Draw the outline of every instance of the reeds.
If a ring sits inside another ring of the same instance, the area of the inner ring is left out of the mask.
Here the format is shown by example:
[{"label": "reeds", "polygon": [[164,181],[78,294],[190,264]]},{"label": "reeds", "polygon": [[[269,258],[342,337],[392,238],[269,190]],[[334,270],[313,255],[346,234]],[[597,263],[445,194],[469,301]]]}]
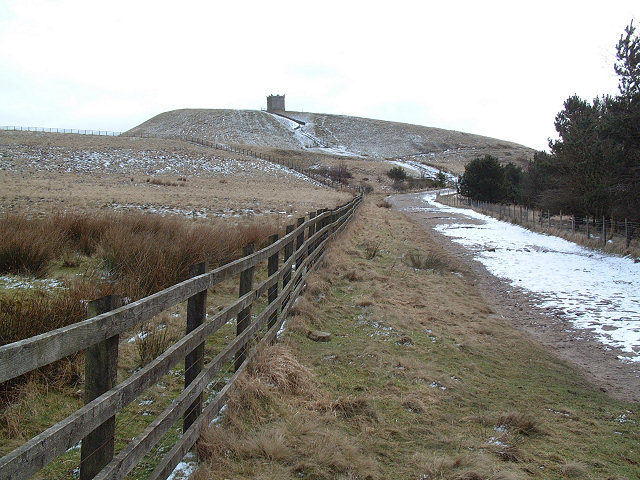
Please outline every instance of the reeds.
[{"label": "reeds", "polygon": [[138,213],[116,214],[111,213],[94,216],[71,214],[58,215],[47,218],[27,218],[23,216],[7,214],[0,217],[0,273],[10,273],[32,275],[39,277],[45,275],[54,260],[72,257],[77,254],[93,257],[100,261],[120,294],[132,298],[139,298],[160,290],[187,278],[189,266],[206,261],[214,267],[237,258],[243,246],[249,243],[261,244],[275,228],[259,223],[242,224],[229,228],[225,225],[199,224],[187,219]]}]

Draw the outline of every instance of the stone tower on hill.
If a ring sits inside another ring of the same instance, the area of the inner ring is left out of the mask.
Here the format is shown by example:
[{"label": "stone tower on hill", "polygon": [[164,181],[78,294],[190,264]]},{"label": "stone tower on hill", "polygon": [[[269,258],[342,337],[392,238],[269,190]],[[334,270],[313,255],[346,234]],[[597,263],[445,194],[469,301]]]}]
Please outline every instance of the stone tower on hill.
[{"label": "stone tower on hill", "polygon": [[285,111],[285,95],[269,95],[267,98],[267,112],[280,111]]}]

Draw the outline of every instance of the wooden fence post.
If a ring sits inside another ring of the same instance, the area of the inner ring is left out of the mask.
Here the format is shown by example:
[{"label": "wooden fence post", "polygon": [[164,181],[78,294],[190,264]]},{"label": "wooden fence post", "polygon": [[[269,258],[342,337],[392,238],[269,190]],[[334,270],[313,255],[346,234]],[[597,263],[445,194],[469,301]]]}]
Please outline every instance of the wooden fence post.
[{"label": "wooden fence post", "polygon": [[586,231],[587,239],[590,239],[590,230],[589,215],[587,215],[586,220]]},{"label": "wooden fence post", "polygon": [[[296,242],[295,247],[296,257],[304,243],[305,237],[305,233],[303,228],[296,238]],[[296,258],[296,272],[300,268],[299,265],[304,259],[306,255],[302,255],[298,258]],[[303,225],[305,221],[305,217],[299,217],[297,220],[297,228]],[[303,278],[302,276],[299,276],[297,282],[296,287]]]},{"label": "wooden fence post", "polygon": [[[270,277],[278,271],[279,263],[279,250],[272,255],[268,259],[268,276]],[[268,300],[269,304],[275,301],[278,295],[278,281],[273,286],[269,288],[268,293]],[[276,323],[278,316],[278,312],[276,309],[271,315],[268,321],[268,329],[271,329]],[[269,243],[272,244],[278,241],[279,236],[277,233],[269,236]]]},{"label": "wooden fence post", "polygon": [[[187,302],[187,311],[186,334],[188,334],[195,329],[204,323],[206,317],[207,289],[190,297]],[[185,358],[185,388],[196,378],[201,371],[204,365],[204,353],[205,345],[204,342],[195,347]],[[202,412],[202,406],[203,396],[202,392],[185,413],[183,417],[183,434],[188,429]],[[194,277],[206,273],[207,269],[207,263],[200,263],[191,266],[189,271],[190,277]]]},{"label": "wooden fence post", "polygon": [[631,238],[629,234],[628,223],[628,221],[625,217],[625,234],[626,244],[626,248],[629,248],[630,244]]},{"label": "wooden fence post", "polygon": [[[117,382],[117,368],[119,335],[115,335],[86,349],[85,358],[85,386],[84,399],[85,405],[115,386]],[[80,480],[88,480],[94,478],[99,471],[113,459],[114,450],[115,420],[115,414],[82,439],[81,450]],[[122,303],[120,297],[115,295],[109,295],[88,303],[87,313],[88,319],[120,307]]]},{"label": "wooden fence post", "polygon": [[[314,224],[309,226],[308,233],[308,237],[306,238],[310,238],[315,234],[316,228],[316,224]],[[314,249],[314,245],[310,244],[307,251],[307,256],[311,255]],[[309,218],[310,220],[314,219],[317,215],[317,212],[310,212],[309,214]]]},{"label": "wooden fence post", "polygon": [[602,221],[602,235],[603,249],[606,245],[607,240],[606,237],[606,228],[605,217],[603,214]]},{"label": "wooden fence post", "polygon": [[[301,230],[301,231],[296,238],[296,243],[295,248],[296,252],[298,251],[304,242],[304,236],[305,238],[304,230]],[[297,227],[300,227],[305,221],[305,217],[299,217],[297,220]]]},{"label": "wooden fence post", "polygon": [[[293,254],[294,242],[292,238],[284,247],[283,259],[283,263],[286,263]],[[287,268],[283,276],[283,280],[282,285],[283,285],[283,289],[287,286],[291,279],[292,268]],[[287,235],[294,231],[295,227],[293,224],[286,226],[286,233]],[[287,295],[283,301],[282,306],[283,307],[288,303],[289,299],[289,295]]]},{"label": "wooden fence post", "polygon": [[[254,272],[255,267],[250,267],[240,273],[239,296],[240,298],[252,290],[253,286]],[[236,331],[236,335],[240,335],[247,327],[250,323],[252,306],[250,304],[249,306],[240,311],[237,317]],[[238,370],[246,358],[246,346],[236,354],[235,361],[235,370]],[[255,249],[254,245],[250,244],[243,248],[243,258],[254,253]]]}]

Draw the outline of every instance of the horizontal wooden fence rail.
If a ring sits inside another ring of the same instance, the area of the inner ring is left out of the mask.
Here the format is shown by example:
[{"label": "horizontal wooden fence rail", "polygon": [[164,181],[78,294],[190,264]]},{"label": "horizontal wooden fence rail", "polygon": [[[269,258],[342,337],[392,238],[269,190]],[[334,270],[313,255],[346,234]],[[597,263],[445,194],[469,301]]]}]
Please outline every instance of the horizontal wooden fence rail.
[{"label": "horizontal wooden fence rail", "polygon": [[604,246],[615,236],[624,241],[625,247],[629,249],[631,242],[635,239],[640,240],[640,223],[618,218],[595,217],[591,215],[575,215],[561,211],[553,214],[547,210],[533,209],[522,205],[493,203],[475,200],[456,194],[449,195],[438,195],[437,200],[442,203],[453,206],[472,208],[500,219],[507,219],[515,223],[525,226],[534,226],[538,228],[547,230],[556,229],[574,233],[582,233],[589,239],[598,240]]},{"label": "horizontal wooden fence rail", "polygon": [[[111,367],[101,365],[99,359],[106,356],[103,363],[117,362],[117,339],[120,334],[178,304],[188,300],[187,334],[152,361],[119,384],[103,386],[103,392],[94,389],[93,396],[85,396],[86,405],[0,459],[0,478],[28,478],[82,440],[81,479],[120,479],[127,475],[162,438],[177,421],[184,417],[184,433],[166,456],[162,458],[149,478],[165,479],[197,440],[201,430],[217,415],[225,402],[232,385],[259,347],[274,340],[296,298],[304,287],[306,275],[324,252],[327,242],[345,227],[362,199],[360,195],[335,210],[315,212],[291,227],[283,237],[272,236],[267,247],[207,273],[203,264],[192,270],[192,278],[147,297],[72,325],[0,347],[0,383],[16,377],[85,349],[95,372],[87,371],[87,378],[101,375]],[[119,412],[181,361],[185,361],[185,389],[149,426],[113,457],[113,427],[106,427]],[[209,288],[239,273],[244,284],[239,298],[210,318],[206,318],[206,293]],[[236,316],[241,327],[234,338],[205,366],[202,360],[205,340]],[[202,396],[207,386],[228,362],[239,356],[244,360],[236,365],[236,372],[203,410]],[[268,277],[254,287],[247,279],[247,273],[268,259]],[[256,316],[242,315],[261,297],[268,294],[268,304]],[[253,349],[249,344],[265,328],[266,332]],[[96,455],[97,449],[109,444],[111,449]],[[117,300],[108,299],[106,305],[117,305]]]}]

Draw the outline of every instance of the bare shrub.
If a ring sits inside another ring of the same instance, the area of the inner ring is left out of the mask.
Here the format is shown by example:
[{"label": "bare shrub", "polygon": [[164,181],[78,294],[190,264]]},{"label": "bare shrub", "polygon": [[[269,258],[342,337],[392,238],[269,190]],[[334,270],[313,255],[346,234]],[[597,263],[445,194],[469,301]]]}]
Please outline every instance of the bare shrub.
[{"label": "bare shrub", "polygon": [[360,183],[360,187],[362,190],[366,195],[370,194],[374,191],[374,187],[369,183],[365,181],[363,181]]},{"label": "bare shrub", "polygon": [[339,183],[347,185],[349,183],[349,179],[354,176],[349,172],[347,165],[345,163],[341,163],[340,165],[327,168],[328,167],[322,167],[316,170],[316,173],[329,178],[333,181]]}]

